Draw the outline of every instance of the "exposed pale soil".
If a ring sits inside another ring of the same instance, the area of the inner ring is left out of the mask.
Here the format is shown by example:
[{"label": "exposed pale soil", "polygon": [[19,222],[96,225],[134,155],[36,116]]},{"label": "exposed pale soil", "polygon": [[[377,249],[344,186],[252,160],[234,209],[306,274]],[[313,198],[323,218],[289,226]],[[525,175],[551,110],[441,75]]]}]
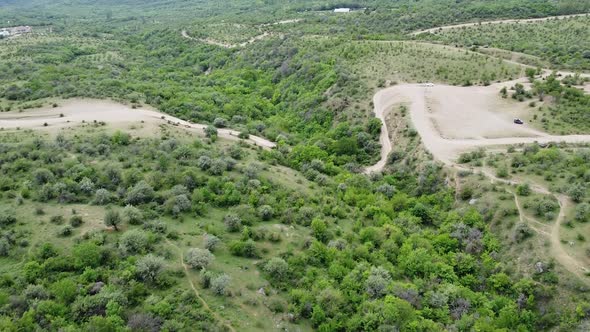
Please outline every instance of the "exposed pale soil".
[{"label": "exposed pale soil", "polygon": [[[19,112],[12,112],[0,113],[0,128],[9,129],[49,129],[64,128],[94,122],[104,122],[117,125],[142,123],[163,124],[169,123],[183,128],[203,131],[208,125],[192,123],[146,107],[134,109],[132,107],[111,101],[87,99],[72,99],[65,101],[55,108],[47,107]],[[277,144],[261,137],[251,135],[245,141],[253,145],[268,149],[274,148]],[[238,136],[240,132],[224,128],[217,128],[219,138],[237,141],[241,140]]]}]

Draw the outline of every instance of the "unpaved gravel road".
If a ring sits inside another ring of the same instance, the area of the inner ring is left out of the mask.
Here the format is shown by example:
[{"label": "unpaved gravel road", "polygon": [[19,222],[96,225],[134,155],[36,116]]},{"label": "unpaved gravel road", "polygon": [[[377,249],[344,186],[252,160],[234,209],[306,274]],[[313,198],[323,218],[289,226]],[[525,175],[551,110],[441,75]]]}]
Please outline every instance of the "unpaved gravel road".
[{"label": "unpaved gravel road", "polygon": [[544,143],[555,142],[578,143],[590,143],[590,135],[570,135],[562,136],[550,135],[527,126],[514,124],[513,119],[527,106],[522,103],[516,104],[509,100],[503,100],[497,96],[499,91],[504,86],[509,87],[518,82],[526,83],[525,77],[512,81],[493,84],[489,86],[460,87],[444,85],[428,86],[424,84],[401,84],[378,91],[373,98],[375,116],[382,121],[383,127],[380,138],[382,143],[381,158],[378,163],[367,168],[366,173],[381,171],[385,165],[387,157],[392,150],[392,146],[386,126],[385,116],[394,104],[403,103],[408,105],[413,126],[420,136],[425,147],[437,159],[448,165],[452,165],[454,160],[462,153],[481,147],[505,146],[526,143]]},{"label": "unpaved gravel road", "polygon": [[536,22],[545,21],[553,19],[562,19],[575,17],[588,16],[590,15],[588,12],[583,14],[576,14],[568,15],[552,16],[540,18],[526,19],[507,19],[503,20],[487,21],[467,23],[452,25],[437,27],[423,30],[412,32],[411,35],[416,35],[424,33],[434,33],[442,30],[446,30],[458,28],[468,27],[481,25],[496,24],[524,23],[529,23]]},{"label": "unpaved gravel road", "polygon": [[[9,129],[21,128],[26,129],[51,129],[69,127],[95,121],[101,121],[111,124],[115,123],[115,125],[145,122],[158,124],[169,123],[183,128],[203,131],[208,125],[192,123],[145,107],[134,109],[126,105],[106,100],[80,99],[72,99],[65,101],[56,108],[48,107],[20,112],[12,112],[0,113],[0,128]],[[277,144],[261,137],[251,135],[245,141],[253,145],[268,149],[274,148]],[[219,138],[239,141],[239,131],[223,128],[217,128]]]},{"label": "unpaved gravel road", "polygon": [[[255,36],[244,42],[235,44],[221,42],[210,38],[198,38],[190,36],[186,30],[182,30],[181,33],[182,37],[192,40],[196,41],[226,48],[231,48],[244,47],[255,42],[266,38],[271,36],[273,34],[271,32],[267,31]],[[263,24],[259,25],[260,28],[264,28],[279,25],[297,23],[303,20],[301,19],[290,19],[271,23]]]},{"label": "unpaved gravel road", "polygon": [[[517,125],[513,123],[509,109],[514,109],[515,105],[498,97],[498,91],[504,86],[509,87],[518,82],[525,83],[527,79],[521,78],[513,81],[493,84],[487,87],[459,87],[443,85],[417,84],[402,84],[378,91],[373,97],[375,116],[382,121],[382,131],[380,137],[382,143],[381,158],[377,164],[366,168],[365,173],[377,172],[382,170],[392,149],[392,145],[386,125],[385,116],[394,104],[404,103],[408,105],[412,124],[419,134],[425,147],[435,158],[449,166],[459,170],[466,169],[453,161],[462,153],[478,148],[495,147],[525,143],[547,143],[552,142],[585,143],[590,142],[590,135],[574,135],[560,136],[550,135],[523,125]],[[551,241],[551,254],[563,267],[578,277],[585,285],[590,285],[590,281],[584,276],[588,270],[584,263],[569,255],[561,242],[560,229],[565,217],[565,212],[569,204],[569,198],[563,195],[551,193],[547,188],[534,184],[530,188],[539,193],[552,195],[558,200],[560,207],[559,215],[549,230],[540,229],[538,225],[531,227],[541,235],[545,236]],[[500,179],[487,170],[480,171],[493,182],[501,182],[511,185],[518,185],[518,181]],[[526,219],[515,195],[515,200],[521,220]],[[565,76],[570,73],[560,73]]]}]

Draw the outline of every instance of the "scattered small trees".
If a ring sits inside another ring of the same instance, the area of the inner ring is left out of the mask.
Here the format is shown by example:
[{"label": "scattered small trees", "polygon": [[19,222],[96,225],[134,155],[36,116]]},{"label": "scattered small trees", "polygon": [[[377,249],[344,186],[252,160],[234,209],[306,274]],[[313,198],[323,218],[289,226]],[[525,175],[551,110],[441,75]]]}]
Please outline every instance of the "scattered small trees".
[{"label": "scattered small trees", "polygon": [[52,172],[45,168],[40,168],[36,170],[35,170],[33,174],[33,178],[36,184],[39,185],[43,185],[50,182],[54,179],[54,175]]},{"label": "scattered small trees", "polygon": [[216,128],[213,126],[207,126],[204,130],[206,137],[211,138],[209,139],[215,140],[217,137],[217,128]]},{"label": "scattered small trees", "polygon": [[586,188],[580,184],[578,183],[570,187],[568,191],[567,192],[574,202],[579,203],[585,198],[586,192]]},{"label": "scattered small trees", "polygon": [[130,189],[127,195],[126,200],[127,204],[136,205],[149,202],[153,199],[154,195],[154,189],[146,182],[142,180]]},{"label": "scattered small trees", "polygon": [[270,220],[273,216],[274,215],[274,211],[272,207],[268,205],[263,205],[259,207],[258,212],[259,216],[263,219],[262,220],[266,221]]},{"label": "scattered small trees", "polygon": [[525,70],[525,74],[527,78],[528,78],[531,83],[533,82],[536,74],[537,74],[537,70],[535,68],[527,67]]},{"label": "scattered small trees", "polygon": [[197,160],[197,164],[200,169],[202,170],[206,170],[210,168],[211,166],[212,161],[210,157],[205,155],[202,156],[198,158],[200,159]]},{"label": "scattered small trees", "polygon": [[144,220],[143,215],[139,209],[131,205],[127,205],[122,211],[122,217],[125,222],[131,225],[140,225]]},{"label": "scattered small trees", "polygon": [[121,237],[119,243],[119,247],[123,253],[127,255],[134,254],[142,253],[147,249],[148,245],[148,238],[147,234],[143,231],[137,229],[133,229],[124,233]]},{"label": "scattered small trees", "polygon": [[107,189],[101,188],[95,191],[95,193],[94,204],[101,205],[105,205],[111,202],[111,196],[110,192]]},{"label": "scattered small trees", "polygon": [[575,209],[574,219],[579,222],[585,222],[590,221],[590,204],[588,203],[582,203],[578,205],[577,205]]},{"label": "scattered small trees", "polygon": [[211,252],[213,252],[220,242],[220,239],[214,235],[210,234],[206,234],[205,236],[204,247]]},{"label": "scattered small trees", "polygon": [[227,164],[221,159],[213,159],[208,170],[208,172],[212,175],[221,175],[227,168]]},{"label": "scattered small trees", "polygon": [[163,258],[149,254],[137,260],[136,267],[136,272],[140,279],[150,283],[154,283],[157,279],[164,267],[164,262]]},{"label": "scattered small trees", "polygon": [[326,223],[322,220],[317,218],[312,221],[311,226],[313,234],[313,236],[317,238],[319,241],[324,242],[328,239],[328,234],[327,227]]},{"label": "scattered small trees", "polygon": [[4,211],[0,211],[0,226],[7,226],[16,223],[17,219],[15,216],[14,212],[5,210]]},{"label": "scattered small trees", "polygon": [[523,223],[518,223],[515,228],[514,231],[514,238],[515,242],[519,243],[525,239],[533,235],[532,231],[527,224]]},{"label": "scattered small trees", "polygon": [[214,119],[213,124],[216,128],[223,128],[227,126],[227,122],[226,119],[218,117]]},{"label": "scattered small trees", "polygon": [[91,194],[94,190],[95,186],[93,182],[89,178],[85,177],[80,181],[79,186],[81,191],[86,194]]},{"label": "scattered small trees", "polygon": [[524,183],[517,186],[516,191],[518,195],[523,196],[529,196],[531,193],[531,189],[529,184],[528,183]]},{"label": "scattered small trees", "polygon": [[216,277],[211,280],[211,288],[215,295],[225,295],[228,287],[231,281],[231,279],[228,275],[224,273]]},{"label": "scattered small trees", "polygon": [[188,266],[194,269],[204,269],[214,260],[214,256],[208,249],[192,248],[185,253],[184,260]]},{"label": "scattered small trees", "polygon": [[104,218],[104,222],[107,227],[113,227],[117,232],[119,229],[118,227],[121,223],[122,219],[120,214],[117,210],[113,210],[111,209],[106,211]]},{"label": "scattered small trees", "polygon": [[242,223],[241,219],[238,215],[233,213],[228,213],[224,218],[224,223],[227,230],[227,231],[232,232],[239,232],[242,227]]},{"label": "scattered small trees", "polygon": [[102,257],[102,249],[97,245],[91,242],[83,242],[73,247],[72,254],[74,261],[75,266],[80,269],[83,269],[87,267],[96,267],[100,264]]},{"label": "scattered small trees", "polygon": [[77,215],[73,215],[70,219],[70,225],[73,227],[78,227],[82,225],[83,224],[83,220],[81,216]]},{"label": "scattered small trees", "polygon": [[289,270],[289,266],[287,262],[283,259],[278,257],[273,257],[265,264],[264,269],[273,279],[278,280],[284,280],[288,274]]}]

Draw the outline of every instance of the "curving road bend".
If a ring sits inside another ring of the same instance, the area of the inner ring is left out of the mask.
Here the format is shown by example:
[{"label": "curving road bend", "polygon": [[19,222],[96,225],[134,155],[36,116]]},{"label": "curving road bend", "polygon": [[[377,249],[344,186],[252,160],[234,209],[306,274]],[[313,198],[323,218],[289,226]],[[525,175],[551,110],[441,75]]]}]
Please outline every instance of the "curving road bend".
[{"label": "curving road bend", "polygon": [[[181,30],[182,37],[192,40],[208,44],[225,48],[230,48],[245,47],[257,41],[264,39],[273,35],[273,32],[265,31],[258,35],[252,37],[245,42],[239,43],[234,44],[221,42],[210,38],[198,38],[190,36],[186,30]],[[272,26],[288,24],[297,23],[304,19],[289,19],[287,20],[279,21],[271,23],[262,24],[257,27],[261,28],[267,28]]]},{"label": "curving road bend", "polygon": [[[407,84],[401,84],[378,91],[373,97],[375,117],[382,121],[382,131],[380,136],[381,148],[381,158],[378,163],[366,168],[366,173],[382,171],[386,164],[387,157],[392,150],[392,145],[387,128],[385,118],[387,113],[393,105],[400,103],[408,104],[412,124],[419,134],[426,149],[437,159],[448,165],[452,165],[454,160],[462,153],[482,147],[503,146],[520,144],[560,142],[571,143],[590,143],[590,135],[552,135],[524,126],[514,125],[509,117],[502,117],[489,110],[493,106],[480,103],[480,98],[498,98],[498,91],[504,86],[510,86],[517,82],[526,83],[525,77],[512,81],[493,84],[487,87],[457,87],[445,85]],[[452,112],[440,113],[433,112],[430,104],[439,104],[444,110],[445,104],[453,101],[453,92],[459,92],[463,94],[453,106],[460,107]],[[474,136],[473,132],[479,130],[485,131],[487,135]],[[447,127],[447,133],[440,132],[441,122]],[[448,118],[458,114],[462,117],[457,119]],[[448,133],[452,133],[454,137],[449,137]],[[561,72],[562,76],[569,73]],[[494,131],[498,133],[492,135]]]}]

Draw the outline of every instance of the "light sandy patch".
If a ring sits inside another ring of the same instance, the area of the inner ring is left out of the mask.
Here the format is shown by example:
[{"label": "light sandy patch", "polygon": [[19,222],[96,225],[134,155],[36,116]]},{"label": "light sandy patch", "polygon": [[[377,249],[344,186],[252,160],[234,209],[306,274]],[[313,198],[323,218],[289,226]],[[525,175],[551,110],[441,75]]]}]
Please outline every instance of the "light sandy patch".
[{"label": "light sandy patch", "polygon": [[[94,122],[114,123],[118,127],[141,123],[158,124],[171,124],[188,129],[193,129],[203,132],[207,125],[192,123],[157,111],[148,107],[133,109],[132,107],[111,101],[87,99],[72,99],[64,102],[57,108],[47,107],[20,112],[14,112],[0,113],[0,128],[9,129],[47,129],[64,128]],[[268,149],[274,148],[277,144],[261,137],[251,135],[245,141],[251,144]],[[241,140],[238,136],[241,132],[221,127],[218,131],[218,137],[237,141]]]},{"label": "light sandy patch", "polygon": [[441,137],[448,139],[472,139],[531,136],[543,136],[544,134],[525,125],[521,126],[514,125],[513,118],[518,117],[526,111],[526,105],[522,103],[516,103],[510,100],[498,98],[498,89],[486,87],[460,87],[444,85],[437,85],[433,87],[425,88],[418,87],[414,94],[422,94],[425,101],[426,114]]},{"label": "light sandy patch", "polygon": [[498,92],[503,86],[510,87],[518,82],[527,83],[523,78],[513,81],[493,84],[486,87],[457,87],[444,85],[408,84],[398,85],[378,91],[373,98],[375,115],[383,124],[380,140],[382,144],[381,157],[378,163],[367,168],[366,173],[382,170],[386,163],[387,156],[393,150],[385,122],[385,116],[392,106],[400,102],[408,104],[413,125],[419,134],[425,147],[437,159],[450,165],[461,153],[483,147],[493,147],[529,143],[547,143],[551,142],[584,143],[590,142],[590,135],[577,135],[555,136],[530,128],[526,125],[513,124],[513,117],[524,111],[521,105],[500,99]]}]

